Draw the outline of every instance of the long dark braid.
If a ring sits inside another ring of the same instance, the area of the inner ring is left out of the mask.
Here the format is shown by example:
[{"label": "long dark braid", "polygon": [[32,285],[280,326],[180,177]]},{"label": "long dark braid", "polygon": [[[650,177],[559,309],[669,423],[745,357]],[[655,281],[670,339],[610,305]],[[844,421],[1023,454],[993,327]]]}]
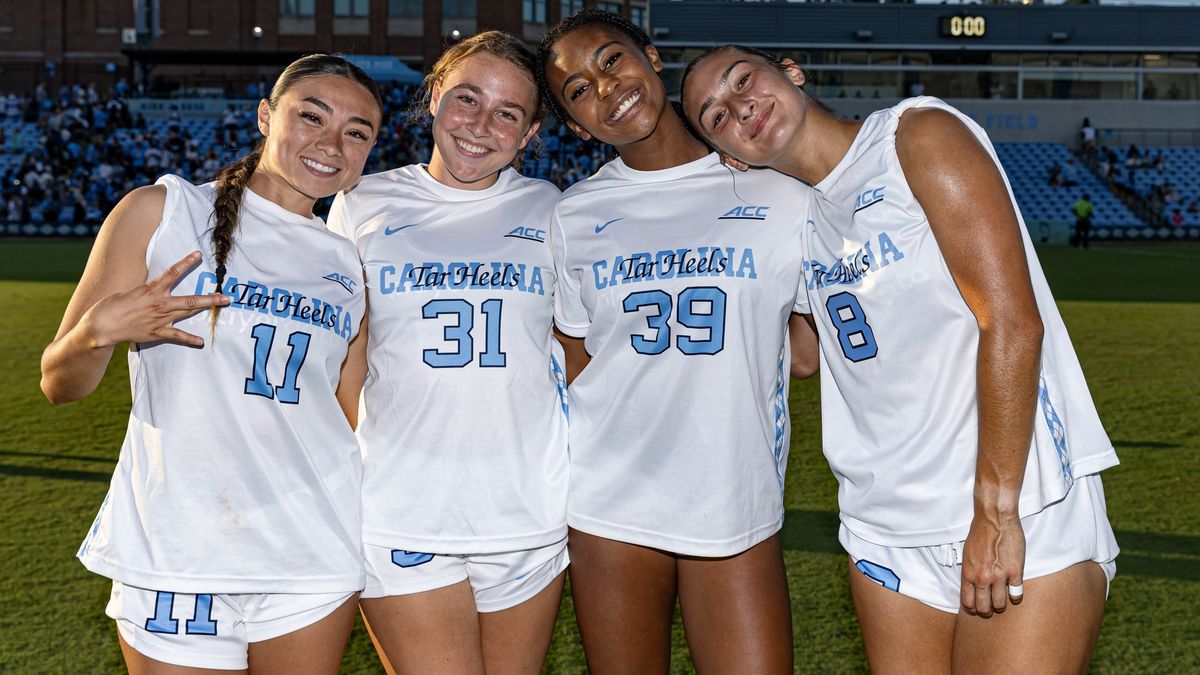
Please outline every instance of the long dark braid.
[{"label": "long dark braid", "polygon": [[[213,256],[216,263],[216,293],[222,292],[227,273],[226,263],[234,247],[243,193],[263,154],[262,143],[254,151],[222,169],[215,179],[217,184],[212,221]],[[280,74],[267,99],[268,108],[275,110],[281,98],[298,82],[308,77],[332,75],[347,78],[363,86],[374,97],[382,116],[383,102],[375,81],[358,67],[337,54],[311,54],[294,61]],[[214,306],[211,311],[211,329],[214,337],[220,306]]]},{"label": "long dark braid", "polygon": [[[227,272],[226,263],[233,247],[244,190],[256,168],[262,155],[261,145],[249,154],[223,168],[216,177],[217,187],[214,202],[213,218],[214,224],[211,233],[213,244],[213,255],[216,266],[216,292],[222,292]],[[211,325],[212,333],[215,338],[215,330],[221,306],[214,306],[211,311]]]}]

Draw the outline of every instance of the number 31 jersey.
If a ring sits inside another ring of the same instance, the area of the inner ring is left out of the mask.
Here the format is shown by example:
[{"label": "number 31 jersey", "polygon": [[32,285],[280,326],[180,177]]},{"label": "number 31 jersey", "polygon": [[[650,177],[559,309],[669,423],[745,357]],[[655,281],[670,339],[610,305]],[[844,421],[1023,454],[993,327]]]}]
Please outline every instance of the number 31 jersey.
[{"label": "number 31 jersey", "polygon": [[571,486],[568,519],[572,527],[599,536],[690,555],[721,556],[742,552],[780,529],[783,515],[782,495],[789,436],[787,397],[789,359],[786,327],[791,311],[808,312],[802,290],[801,237],[810,190],[798,182],[771,171],[734,172],[713,155],[663,171],[633,171],[618,158],[567,191],[559,203],[552,233],[559,279],[555,319],[563,333],[584,339],[591,362],[571,384]]},{"label": "number 31 jersey", "polygon": [[[202,312],[177,323],[180,329],[205,338],[203,349],[166,342],[142,343],[128,354],[133,409],[109,493],[78,555],[88,569],[131,586],[184,593],[336,593],[363,588],[360,511],[361,465],[357,443],[335,395],[349,344],[357,334],[365,309],[365,295],[354,247],[326,230],[320,218],[297,215],[247,189],[244,193],[223,291],[234,302],[221,310],[214,335],[210,335],[210,312]],[[210,294],[216,290],[211,238],[214,184],[196,186],[170,174],[158,180],[166,189],[163,217],[146,250],[147,278],[154,278],[194,249],[206,256],[175,285],[175,295]]]},{"label": "number 31 jersey", "polygon": [[[922,96],[868,116],[844,159],[816,187],[818,216],[808,231],[805,270],[808,292],[821,345],[822,424],[826,456],[838,480],[842,523],[859,537],[885,546],[924,546],[964,540],[972,518],[976,458],[979,451],[977,377],[979,330],[977,321],[955,284],[924,212],[907,183],[896,152],[895,135],[900,116],[911,107],[937,107],[959,116],[996,162],[987,134],[967,117],[937,99]],[[1029,276],[1044,327],[1038,387],[1032,439],[1019,505],[1022,518],[1064,497],[1074,478],[1114,465],[1117,457],[1102,427],[1067,332],[1018,211],[1017,218],[1029,267],[1012,272]]]},{"label": "number 31 jersey", "polygon": [[561,348],[552,336],[553,262],[546,236],[550,215],[560,192],[554,185],[504,169],[493,186],[479,191],[452,188],[435,181],[422,164],[371,175],[335,200],[328,224],[355,242],[364,268],[370,301],[368,355],[370,374],[364,390],[358,433],[364,456],[364,540],[369,544],[437,554],[474,554],[521,550],[552,544],[566,535],[567,435]]}]

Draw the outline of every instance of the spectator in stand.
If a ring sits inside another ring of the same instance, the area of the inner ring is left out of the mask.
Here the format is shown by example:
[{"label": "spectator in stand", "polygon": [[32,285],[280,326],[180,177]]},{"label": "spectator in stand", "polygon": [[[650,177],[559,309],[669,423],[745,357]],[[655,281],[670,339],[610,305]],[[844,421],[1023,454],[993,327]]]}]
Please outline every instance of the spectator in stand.
[{"label": "spectator in stand", "polygon": [[1078,166],[1074,157],[1069,157],[1066,163],[1061,170],[1062,186],[1070,188],[1078,185],[1079,176],[1078,171]]},{"label": "spectator in stand", "polygon": [[1130,168],[1140,168],[1142,165],[1142,156],[1136,145],[1131,144],[1127,151],[1126,162],[1126,166]]},{"label": "spectator in stand", "polygon": [[[125,97],[134,92],[128,82],[120,79],[106,97],[90,85],[49,90],[44,84],[27,93],[0,93],[0,118],[10,122],[0,133],[0,152],[11,157],[6,170],[0,170],[0,218],[19,223],[57,222],[63,213],[74,210],[77,191],[87,204],[82,222],[99,222],[132,187],[152,182],[169,169],[196,183],[211,180],[221,165],[236,156],[250,151],[251,114],[230,104],[209,130],[195,136],[175,117],[165,125],[157,120],[149,124],[143,115],[132,115]],[[385,119],[376,148],[367,163],[366,173],[407,165],[431,154],[431,142],[424,128],[406,126],[395,112],[407,109],[414,89],[411,85],[391,84],[387,93]],[[583,143],[559,124],[542,132],[546,139],[545,156],[551,163],[529,162],[524,170],[531,175],[540,167],[554,165],[553,171],[543,169],[561,188],[583,179],[611,157],[607,146]],[[53,212],[55,200],[62,208]]]},{"label": "spectator in stand", "polygon": [[1184,223],[1185,218],[1183,214],[1179,208],[1175,208],[1169,220],[1171,225],[1176,228],[1181,227]]},{"label": "spectator in stand", "polygon": [[1176,188],[1168,180],[1164,179],[1164,181],[1160,188],[1161,200],[1165,203],[1174,203],[1180,201],[1180,195]]},{"label": "spectator in stand", "polygon": [[1096,145],[1096,130],[1092,125],[1089,118],[1085,117],[1080,129],[1081,145],[1081,149],[1085,156],[1090,155],[1095,151]]},{"label": "spectator in stand", "polygon": [[1057,187],[1063,185],[1062,167],[1056,160],[1049,168],[1049,175],[1048,184],[1053,187]]},{"label": "spectator in stand", "polygon": [[1091,217],[1095,207],[1091,204],[1089,194],[1083,194],[1081,198],[1073,205],[1072,210],[1076,217],[1075,231],[1072,237],[1072,245],[1076,247],[1082,246],[1085,249],[1089,248],[1090,237],[1092,226]]},{"label": "spectator in stand", "polygon": [[1195,214],[1200,213],[1200,204],[1196,199],[1192,199],[1187,208],[1187,212],[1191,214]]}]

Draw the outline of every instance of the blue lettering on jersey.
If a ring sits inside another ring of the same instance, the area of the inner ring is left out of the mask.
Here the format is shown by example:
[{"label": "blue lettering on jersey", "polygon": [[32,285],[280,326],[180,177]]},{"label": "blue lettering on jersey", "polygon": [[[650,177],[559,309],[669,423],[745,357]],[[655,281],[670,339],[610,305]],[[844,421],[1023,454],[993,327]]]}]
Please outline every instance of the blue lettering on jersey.
[{"label": "blue lettering on jersey", "polygon": [[545,230],[539,229],[532,227],[517,227],[503,236],[507,238],[510,237],[523,239],[545,243]]},{"label": "blue lettering on jersey", "polygon": [[881,202],[884,200],[884,187],[869,188],[860,193],[856,198],[854,208],[855,212],[862,210]]},{"label": "blue lettering on jersey", "polygon": [[453,261],[448,263],[436,262],[404,263],[398,271],[396,265],[382,265],[379,272],[379,292],[384,295],[414,291],[428,291],[450,289],[477,289],[526,292],[545,296],[545,290],[542,271],[540,266],[506,262]]},{"label": "blue lettering on jersey", "polygon": [[[352,314],[339,305],[333,305],[315,297],[309,297],[301,293],[280,287],[271,288],[262,283],[250,280],[242,281],[232,275],[225,279],[222,293],[231,297],[231,302],[228,307],[272,315],[319,327],[334,333],[348,341],[352,338]],[[216,275],[205,270],[198,276],[195,293],[199,295],[213,293],[216,289]]]},{"label": "blue lettering on jersey", "polygon": [[769,206],[747,205],[745,206],[736,206],[723,214],[718,219],[722,220],[731,219],[756,220],[765,220]]},{"label": "blue lettering on jersey", "polygon": [[345,275],[335,272],[333,272],[322,277],[324,279],[332,281],[339,284],[349,292],[353,294],[356,281]]},{"label": "blue lettering on jersey", "polygon": [[803,260],[803,272],[808,281],[807,288],[811,290],[837,285],[854,285],[861,281],[867,274],[904,259],[904,254],[893,242],[887,232],[880,232],[876,239],[881,253],[876,257],[869,241],[853,254],[836,260],[829,265],[817,260]]},{"label": "blue lettering on jersey", "polygon": [[694,249],[686,248],[661,250],[653,254],[649,252],[637,252],[596,261],[592,265],[595,287],[599,290],[621,284],[637,283],[663,279],[725,276],[730,277],[757,279],[753,250],[749,248],[741,249],[740,255],[736,247],[719,247],[701,246]]}]

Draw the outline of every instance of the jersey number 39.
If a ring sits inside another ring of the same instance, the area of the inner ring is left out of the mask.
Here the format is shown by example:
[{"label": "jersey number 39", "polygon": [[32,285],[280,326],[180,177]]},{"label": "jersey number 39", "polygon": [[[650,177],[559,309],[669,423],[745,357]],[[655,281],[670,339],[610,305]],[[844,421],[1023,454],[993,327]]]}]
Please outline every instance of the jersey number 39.
[{"label": "jersey number 39", "polygon": [[[685,355],[712,355],[724,350],[726,303],[727,295],[722,289],[715,287],[690,287],[678,292],[675,320],[681,325],[687,328],[707,331],[707,336],[700,339],[686,335],[676,336],[675,347]],[[631,293],[623,302],[623,310],[627,313],[636,313],[646,306],[657,311],[645,315],[649,329],[653,330],[653,334],[633,334],[630,338],[633,349],[639,354],[652,355],[661,354],[671,346],[671,328],[668,322],[672,311],[672,297],[661,289]]]}]

